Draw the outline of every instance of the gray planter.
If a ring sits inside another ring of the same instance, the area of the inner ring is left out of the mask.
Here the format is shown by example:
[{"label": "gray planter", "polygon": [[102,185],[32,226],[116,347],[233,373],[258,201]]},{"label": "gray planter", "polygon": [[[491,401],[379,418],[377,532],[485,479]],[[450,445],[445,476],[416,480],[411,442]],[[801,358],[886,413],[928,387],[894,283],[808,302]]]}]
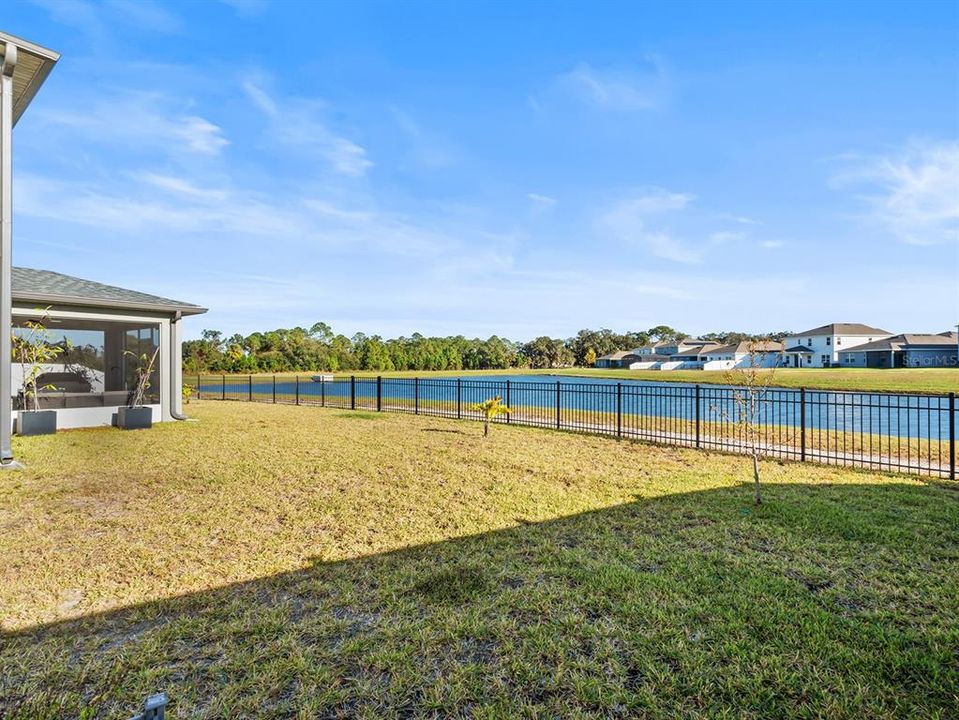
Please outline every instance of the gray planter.
[{"label": "gray planter", "polygon": [[55,410],[45,410],[43,411],[20,411],[18,415],[17,431],[18,435],[25,436],[52,434],[56,432],[57,426],[57,415]]},{"label": "gray planter", "polygon": [[138,429],[148,429],[152,427],[153,410],[149,407],[119,407],[117,415],[117,423],[118,427],[129,430]]}]

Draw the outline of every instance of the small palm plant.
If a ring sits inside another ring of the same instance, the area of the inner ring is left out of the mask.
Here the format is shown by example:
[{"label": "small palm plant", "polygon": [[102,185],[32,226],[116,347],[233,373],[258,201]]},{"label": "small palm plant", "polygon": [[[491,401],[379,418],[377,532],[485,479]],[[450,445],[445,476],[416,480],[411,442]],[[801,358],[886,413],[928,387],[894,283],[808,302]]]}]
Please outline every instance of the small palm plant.
[{"label": "small palm plant", "polygon": [[483,413],[484,419],[484,437],[488,436],[490,424],[498,415],[508,415],[511,411],[507,406],[503,405],[501,396],[497,396],[480,403],[473,404],[470,409]]}]

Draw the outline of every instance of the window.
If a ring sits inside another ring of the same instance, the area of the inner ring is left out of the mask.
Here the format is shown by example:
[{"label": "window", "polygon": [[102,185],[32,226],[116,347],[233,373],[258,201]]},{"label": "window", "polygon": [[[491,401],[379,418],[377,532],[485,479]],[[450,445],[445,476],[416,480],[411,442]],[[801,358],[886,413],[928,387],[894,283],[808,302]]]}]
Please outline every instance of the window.
[{"label": "window", "polygon": [[828,337],[826,339],[826,345],[831,345],[831,339],[832,338]]},{"label": "window", "polygon": [[841,345],[841,337],[837,337],[836,341],[836,345]]},{"label": "window", "polygon": [[[34,338],[59,349],[59,354],[43,367],[36,384],[42,388],[38,392],[40,408],[116,407],[126,405],[135,386],[138,366],[152,358],[159,348],[159,323],[131,323],[59,318],[30,318],[45,324],[46,330],[41,334],[33,333]],[[25,368],[15,358],[12,364],[12,385],[15,407],[22,408],[24,404],[22,385]],[[159,361],[157,357],[145,401],[156,405],[160,400]],[[13,334],[24,338],[32,333],[24,324],[29,319],[15,316]]]}]

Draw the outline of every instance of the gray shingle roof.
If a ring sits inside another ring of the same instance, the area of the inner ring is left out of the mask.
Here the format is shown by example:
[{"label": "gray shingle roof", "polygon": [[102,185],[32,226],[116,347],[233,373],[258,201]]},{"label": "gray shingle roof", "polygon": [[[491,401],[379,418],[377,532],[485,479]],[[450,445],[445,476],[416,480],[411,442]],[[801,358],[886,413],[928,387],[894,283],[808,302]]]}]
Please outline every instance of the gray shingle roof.
[{"label": "gray shingle roof", "polygon": [[184,315],[203,314],[207,309],[196,305],[49,271],[18,267],[12,267],[12,294],[14,302],[46,304],[70,304],[82,306],[110,307],[172,313],[179,311]]},{"label": "gray shingle roof", "polygon": [[867,335],[892,335],[889,331],[858,323],[833,323],[799,333],[794,333],[791,337],[812,336],[837,335],[856,336]]}]

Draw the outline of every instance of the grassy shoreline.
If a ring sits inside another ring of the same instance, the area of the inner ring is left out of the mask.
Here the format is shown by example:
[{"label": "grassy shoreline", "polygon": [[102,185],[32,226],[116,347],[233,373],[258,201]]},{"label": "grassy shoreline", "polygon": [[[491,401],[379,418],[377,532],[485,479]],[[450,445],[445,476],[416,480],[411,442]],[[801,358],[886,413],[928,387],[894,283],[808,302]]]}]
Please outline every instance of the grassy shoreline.
[{"label": "grassy shoreline", "polygon": [[[775,371],[774,385],[786,388],[804,387],[808,389],[939,394],[959,391],[959,369],[854,369],[850,368],[822,369],[815,368],[803,369],[783,368]],[[545,370],[518,369],[490,370],[376,372],[372,371],[352,371],[348,373],[336,373],[337,378],[352,375],[359,377],[393,377],[404,378],[474,377],[513,375],[556,375],[569,377],[604,378],[612,380],[636,380],[656,382],[716,384],[729,384],[724,372],[715,371],[680,370],[674,371],[598,369],[594,368],[562,368]],[[304,371],[297,373],[290,372],[276,373],[277,377],[308,377],[319,372]],[[197,375],[184,372],[184,383]],[[236,374],[236,378],[247,374]],[[273,374],[263,373],[256,376]]]}]

